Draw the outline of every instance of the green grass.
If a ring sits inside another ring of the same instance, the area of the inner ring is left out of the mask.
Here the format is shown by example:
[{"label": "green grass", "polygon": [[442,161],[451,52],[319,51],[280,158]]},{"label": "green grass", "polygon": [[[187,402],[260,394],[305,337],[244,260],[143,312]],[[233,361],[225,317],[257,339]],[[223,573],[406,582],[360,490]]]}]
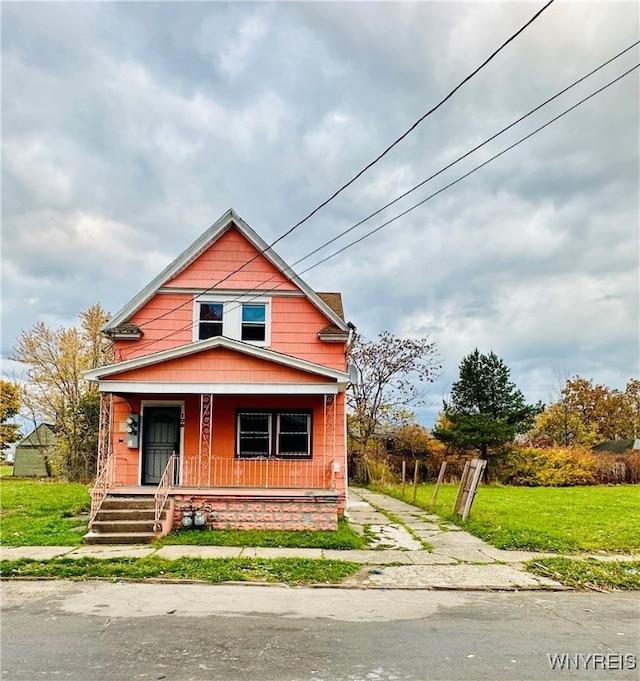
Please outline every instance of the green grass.
[{"label": "green grass", "polygon": [[344,550],[365,548],[367,540],[350,527],[346,519],[340,519],[337,531],[309,531],[243,530],[177,530],[156,542],[160,545],[176,544],[185,545],[251,546],[264,547],[315,548]]},{"label": "green grass", "polygon": [[[540,487],[535,488],[482,485],[478,489],[469,520],[463,522],[451,513],[457,492],[457,485],[444,485],[440,487],[436,507],[431,506],[434,484],[418,486],[416,505],[454,523],[498,548],[532,550],[567,553],[604,551],[611,553],[640,553],[640,485],[570,487],[562,488]],[[413,490],[408,488],[402,498],[400,485],[377,490],[411,502]]]},{"label": "green grass", "polygon": [[41,561],[28,559],[0,562],[0,577],[5,578],[22,578],[26,577],[83,580],[95,578],[112,579],[130,579],[139,580],[152,578],[170,580],[197,580],[212,583],[232,581],[244,581],[274,583],[294,585],[339,583],[356,572],[361,566],[355,563],[345,561],[292,558],[267,559],[251,558],[234,558],[212,559],[183,558],[170,560],[155,557],[139,558],[115,558],[111,559],[85,558],[78,559],[62,558]]},{"label": "green grass", "polygon": [[527,570],[536,575],[550,578],[560,582],[566,586],[581,590],[611,591],[616,590],[640,590],[640,561],[601,561],[594,559],[581,560],[564,557],[554,557],[531,561],[525,565]]},{"label": "green grass", "polygon": [[87,529],[88,515],[90,504],[89,487],[83,484],[58,482],[46,479],[18,479],[5,474],[2,466],[3,474],[0,481],[0,545],[79,545]]},{"label": "green grass", "polygon": [[[2,475],[0,479],[0,544],[15,546],[59,545],[64,546],[79,546],[86,531],[90,506],[89,487],[81,484],[35,479],[16,479]],[[229,530],[201,531],[195,530],[177,531],[159,541],[158,545],[177,544],[277,547],[339,549],[359,549],[367,546],[367,540],[350,527],[345,519],[339,522],[337,531],[259,531]]]}]

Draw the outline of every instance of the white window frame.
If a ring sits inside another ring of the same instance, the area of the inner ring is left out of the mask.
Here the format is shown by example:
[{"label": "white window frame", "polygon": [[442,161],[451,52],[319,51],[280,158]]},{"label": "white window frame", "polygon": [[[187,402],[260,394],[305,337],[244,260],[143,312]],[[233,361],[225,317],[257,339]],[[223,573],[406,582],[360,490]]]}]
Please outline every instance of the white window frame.
[{"label": "white window frame", "polygon": [[[222,336],[260,347],[269,347],[271,343],[271,297],[265,296],[235,296],[230,294],[226,296],[218,294],[205,294],[195,299],[193,310],[193,341],[199,341],[200,317],[200,304],[223,304],[222,329]],[[242,310],[244,304],[265,306],[265,337],[264,341],[254,340],[242,340]]]},{"label": "white window frame", "polygon": [[[274,434],[275,438],[275,456],[279,458],[290,459],[308,459],[312,458],[311,443],[312,417],[312,413],[305,411],[285,410],[287,411],[279,411],[274,414],[276,418],[276,429]],[[306,454],[282,454],[280,450],[281,420],[282,415],[306,416]]]}]

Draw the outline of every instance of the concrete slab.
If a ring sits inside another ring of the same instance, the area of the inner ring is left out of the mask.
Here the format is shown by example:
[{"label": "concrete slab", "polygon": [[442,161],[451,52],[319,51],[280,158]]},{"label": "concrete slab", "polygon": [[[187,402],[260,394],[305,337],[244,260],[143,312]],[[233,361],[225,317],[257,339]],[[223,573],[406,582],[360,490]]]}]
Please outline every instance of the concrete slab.
[{"label": "concrete slab", "polygon": [[434,554],[449,557],[463,563],[480,563],[487,564],[497,562],[482,551],[475,549],[463,548],[441,550],[436,547],[433,552]]},{"label": "concrete slab", "polygon": [[457,560],[451,557],[426,551],[413,551],[407,553],[407,557],[410,558],[411,562],[416,565],[435,565],[458,564]]},{"label": "concrete slab", "polygon": [[76,559],[89,557],[94,558],[121,558],[125,557],[138,558],[148,557],[157,551],[154,547],[134,545],[108,545],[93,545],[80,547],[65,556]]},{"label": "concrete slab", "polygon": [[241,555],[242,557],[261,558],[298,558],[321,559],[323,555],[322,549],[314,548],[290,548],[268,547],[252,547],[244,549]]},{"label": "concrete slab", "polygon": [[413,551],[423,549],[422,544],[413,537],[403,526],[396,524],[388,524],[386,525],[371,525],[369,528],[370,532],[374,535],[375,539],[370,542],[371,549],[375,549],[379,546],[384,546],[393,549],[401,549]]},{"label": "concrete slab", "polygon": [[374,551],[370,550],[350,550],[346,551],[332,550],[323,550],[323,557],[327,559],[342,560],[375,565],[385,565],[394,563],[405,564],[411,564],[411,557],[412,552],[407,551],[387,550]]},{"label": "concrete slab", "polygon": [[30,559],[37,560],[47,560],[63,556],[73,551],[77,547],[69,546],[22,546],[18,547],[3,547],[0,551],[0,560],[7,560]]},{"label": "concrete slab", "polygon": [[207,559],[228,558],[234,558],[240,556],[243,550],[242,547],[219,546],[169,545],[161,548],[156,552],[156,556],[167,559],[172,560],[184,557],[190,557]]},{"label": "concrete slab", "polygon": [[533,576],[506,565],[491,565],[485,566],[460,564],[462,565],[397,566],[369,569],[365,568],[356,575],[345,582],[345,585],[375,588],[398,589],[442,589],[499,590],[554,588],[563,588],[559,583]]}]

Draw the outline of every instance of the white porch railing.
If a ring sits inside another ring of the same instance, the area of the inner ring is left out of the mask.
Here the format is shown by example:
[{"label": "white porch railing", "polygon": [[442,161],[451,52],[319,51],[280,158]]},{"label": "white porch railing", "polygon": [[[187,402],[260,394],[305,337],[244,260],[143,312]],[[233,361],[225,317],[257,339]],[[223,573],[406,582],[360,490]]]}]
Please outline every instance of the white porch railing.
[{"label": "white porch railing", "polygon": [[91,501],[91,507],[89,523],[88,526],[90,532],[93,523],[105,497],[107,496],[108,492],[114,485],[115,481],[116,458],[112,452],[107,457],[96,479],[94,486],[90,491]]},{"label": "white porch railing", "polygon": [[278,488],[335,489],[335,476],[332,463],[326,464],[322,461],[306,460],[260,459],[244,459],[212,457],[204,461],[197,458],[186,458],[183,463],[180,487],[250,487],[267,489]]},{"label": "white porch railing", "polygon": [[161,528],[160,518],[170,491],[175,482],[175,477],[177,457],[175,451],[169,458],[169,459],[154,495],[155,504],[154,531],[158,532]]}]

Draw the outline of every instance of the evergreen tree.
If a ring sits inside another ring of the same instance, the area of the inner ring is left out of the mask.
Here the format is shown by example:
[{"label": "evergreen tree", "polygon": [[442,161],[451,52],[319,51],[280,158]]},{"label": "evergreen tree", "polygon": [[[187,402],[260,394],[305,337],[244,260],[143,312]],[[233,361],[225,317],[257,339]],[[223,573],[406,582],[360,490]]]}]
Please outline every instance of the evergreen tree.
[{"label": "evergreen tree", "polygon": [[491,351],[487,356],[476,350],[462,360],[459,371],[459,380],[452,385],[450,401],[444,403],[444,418],[441,425],[436,427],[433,433],[436,438],[459,449],[478,449],[484,459],[488,457],[492,448],[498,448],[513,440],[517,434],[526,432],[531,428],[534,418],[542,410],[542,405],[527,405],[523,395],[510,380],[510,369]]}]

